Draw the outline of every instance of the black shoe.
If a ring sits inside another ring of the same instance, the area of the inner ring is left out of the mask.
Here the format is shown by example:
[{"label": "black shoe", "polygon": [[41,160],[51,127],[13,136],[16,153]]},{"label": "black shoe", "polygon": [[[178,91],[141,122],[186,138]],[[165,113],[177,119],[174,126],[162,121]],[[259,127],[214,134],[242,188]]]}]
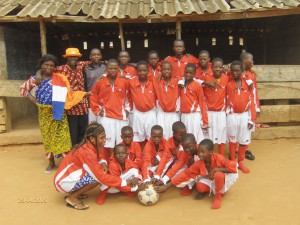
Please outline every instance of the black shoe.
[{"label": "black shoe", "polygon": [[245,157],[249,160],[255,160],[255,157],[250,150],[246,150],[245,155]]}]

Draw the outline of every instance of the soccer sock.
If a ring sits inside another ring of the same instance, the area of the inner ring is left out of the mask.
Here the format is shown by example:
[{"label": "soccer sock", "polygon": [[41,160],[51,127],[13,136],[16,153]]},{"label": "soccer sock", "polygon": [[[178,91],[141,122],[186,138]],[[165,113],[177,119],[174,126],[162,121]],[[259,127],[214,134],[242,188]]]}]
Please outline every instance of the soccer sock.
[{"label": "soccer sock", "polygon": [[188,185],[187,185],[182,189],[181,194],[183,196],[188,196],[192,193],[192,189],[189,189]]},{"label": "soccer sock", "polygon": [[237,148],[237,143],[231,142],[229,142],[229,156],[230,160],[236,161],[235,160],[235,155]]},{"label": "soccer sock", "polygon": [[225,145],[223,142],[222,144],[218,144],[219,155],[220,154],[224,156],[225,152]]},{"label": "soccer sock", "polygon": [[239,146],[238,151],[238,159],[239,169],[244,173],[250,173],[250,170],[246,167],[245,166],[243,160],[244,162],[245,157],[245,153],[248,148],[248,145],[244,145],[246,146]]},{"label": "soccer sock", "polygon": [[205,192],[210,192],[210,187],[207,185],[203,183],[197,183],[196,186],[196,188],[198,192],[207,193]]},{"label": "soccer sock", "polygon": [[215,172],[214,176],[215,186],[215,194],[212,206],[211,207],[212,209],[216,209],[220,208],[221,205],[222,191],[225,181],[225,173],[221,172]]},{"label": "soccer sock", "polygon": [[107,194],[107,190],[104,190],[103,192],[102,190],[98,197],[96,201],[97,204],[102,205],[103,205]]}]

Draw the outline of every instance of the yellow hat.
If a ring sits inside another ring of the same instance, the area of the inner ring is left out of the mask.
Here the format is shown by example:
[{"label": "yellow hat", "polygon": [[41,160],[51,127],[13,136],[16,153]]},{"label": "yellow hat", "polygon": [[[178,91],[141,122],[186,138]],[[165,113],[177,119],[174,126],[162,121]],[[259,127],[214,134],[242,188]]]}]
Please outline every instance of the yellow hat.
[{"label": "yellow hat", "polygon": [[79,51],[79,49],[77,48],[67,48],[66,50],[66,54],[62,56],[65,58],[70,57],[81,57],[82,55]]}]

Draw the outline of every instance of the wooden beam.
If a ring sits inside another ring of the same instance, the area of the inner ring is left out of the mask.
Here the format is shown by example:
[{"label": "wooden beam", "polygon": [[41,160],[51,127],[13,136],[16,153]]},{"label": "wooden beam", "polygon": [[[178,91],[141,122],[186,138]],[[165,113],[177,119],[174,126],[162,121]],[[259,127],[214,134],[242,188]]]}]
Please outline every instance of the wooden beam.
[{"label": "wooden beam", "polygon": [[125,41],[124,37],[123,26],[121,22],[119,22],[119,32],[121,44],[121,49],[124,50],[125,50]]},{"label": "wooden beam", "polygon": [[258,83],[258,89],[259,97],[261,100],[268,99],[299,99],[300,97],[300,82],[279,82],[277,83]]},{"label": "wooden beam", "polygon": [[[244,11],[236,10],[230,10],[230,12],[223,12],[211,13],[197,14],[195,13],[187,15],[183,14],[178,14],[175,16],[150,15],[146,17],[117,19],[118,18],[111,18],[103,19],[105,18],[94,19],[90,17],[82,16],[72,16],[62,15],[54,17],[44,18],[42,19],[46,22],[53,22],[51,23],[60,22],[69,22],[92,23],[117,23],[120,21],[123,23],[146,23],[150,19],[152,23],[177,22],[179,19],[181,22],[198,21],[206,21],[229,20],[240,19],[255,18],[259,18],[281,16],[287,15],[300,14],[300,7],[286,7],[284,8],[278,8],[251,10]],[[4,16],[0,18],[0,22],[31,22],[40,21],[40,17],[38,18],[10,16]]]},{"label": "wooden beam", "polygon": [[258,82],[296,82],[296,81],[300,82],[300,66],[298,65],[255,65],[253,68],[257,75],[256,78]]},{"label": "wooden beam", "polygon": [[257,123],[272,123],[277,122],[275,123],[290,122],[300,122],[300,116],[299,118],[300,112],[300,105],[264,105],[266,106],[262,106],[262,111],[260,115],[257,119]]},{"label": "wooden beam", "polygon": [[181,39],[181,30],[182,32],[181,27],[181,22],[180,21],[176,21],[176,39],[182,40]]},{"label": "wooden beam", "polygon": [[46,29],[45,22],[43,21],[39,21],[40,31],[41,48],[41,52],[42,56],[46,54],[47,54],[47,50],[46,37]]}]

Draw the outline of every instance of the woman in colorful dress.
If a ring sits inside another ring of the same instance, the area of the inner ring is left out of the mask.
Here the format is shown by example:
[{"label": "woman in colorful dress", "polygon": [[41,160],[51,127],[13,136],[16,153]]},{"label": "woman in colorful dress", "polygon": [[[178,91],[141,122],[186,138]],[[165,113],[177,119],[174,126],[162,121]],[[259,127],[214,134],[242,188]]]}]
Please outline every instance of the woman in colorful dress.
[{"label": "woman in colorful dress", "polygon": [[41,69],[42,81],[40,85],[36,85],[35,81],[36,75],[30,77],[28,81],[21,85],[20,90],[22,96],[26,97],[38,106],[38,113],[39,123],[45,150],[46,152],[46,156],[49,160],[49,164],[45,170],[45,173],[51,173],[55,167],[55,162],[54,157],[64,156],[71,148],[71,142],[68,123],[64,109],[69,109],[81,101],[88,93],[80,91],[71,92],[70,85],[66,77],[62,74],[53,72],[58,64],[58,58],[50,54],[46,54],[39,61],[39,68]]}]

